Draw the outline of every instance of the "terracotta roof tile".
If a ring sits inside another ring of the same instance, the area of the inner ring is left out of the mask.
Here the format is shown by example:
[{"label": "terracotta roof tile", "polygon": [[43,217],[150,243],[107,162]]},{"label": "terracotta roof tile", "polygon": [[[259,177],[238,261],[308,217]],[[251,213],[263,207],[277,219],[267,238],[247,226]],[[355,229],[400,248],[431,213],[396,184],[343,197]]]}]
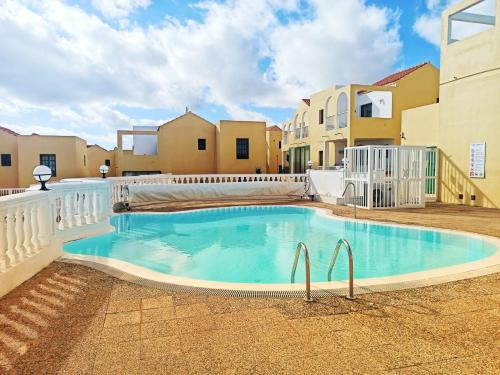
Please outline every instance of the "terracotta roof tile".
[{"label": "terracotta roof tile", "polygon": [[382,79],[372,84],[374,86],[382,86],[387,85],[391,83],[393,83],[401,79],[411,73],[424,66],[428,64],[430,64],[430,62],[426,62],[401,71],[397,72],[385,77]]},{"label": "terracotta roof tile", "polygon": [[2,126],[0,126],[0,130],[12,135],[18,136],[20,134],[12,130]]},{"label": "terracotta roof tile", "polygon": [[274,126],[267,127],[266,130],[269,131],[281,131],[282,129],[276,125],[272,125]]},{"label": "terracotta roof tile", "polygon": [[302,99],[302,100],[306,105],[310,106],[310,99]]}]

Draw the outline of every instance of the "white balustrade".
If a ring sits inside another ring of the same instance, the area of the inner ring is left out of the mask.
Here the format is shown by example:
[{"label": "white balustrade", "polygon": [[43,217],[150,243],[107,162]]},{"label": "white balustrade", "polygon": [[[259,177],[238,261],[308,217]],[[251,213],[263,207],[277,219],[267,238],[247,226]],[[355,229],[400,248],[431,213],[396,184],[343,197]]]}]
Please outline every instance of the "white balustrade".
[{"label": "white balustrade", "polygon": [[50,244],[53,234],[53,228],[50,224],[51,220],[49,201],[47,193],[33,191],[20,194],[0,197],[0,273],[6,271],[36,254],[44,247]]},{"label": "white balustrade", "polygon": [[10,195],[22,193],[26,191],[26,189],[24,188],[0,188],[0,197]]}]

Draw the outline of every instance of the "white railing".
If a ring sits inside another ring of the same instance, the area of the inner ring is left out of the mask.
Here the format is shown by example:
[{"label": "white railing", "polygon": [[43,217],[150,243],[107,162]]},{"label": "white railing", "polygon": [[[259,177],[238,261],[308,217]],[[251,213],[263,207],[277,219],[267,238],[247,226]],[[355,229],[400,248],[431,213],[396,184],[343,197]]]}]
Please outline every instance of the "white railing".
[{"label": "white railing", "polygon": [[88,180],[77,181],[48,184],[49,191],[40,191],[38,186],[32,186],[26,192],[0,197],[0,296],[4,295],[28,279],[62,254],[62,242],[104,233],[113,229],[109,224],[109,218],[111,213],[110,192],[110,183],[102,181]]},{"label": "white railing", "polygon": [[287,144],[288,144],[288,133],[289,132],[285,131],[283,133],[283,140],[282,140],[284,145]]},{"label": "white railing", "polygon": [[0,191],[0,197],[10,195],[22,193],[26,191],[26,189],[24,188],[1,188]]},{"label": "white railing", "polygon": [[50,214],[50,202],[46,193],[33,191],[20,194],[9,196],[0,197],[0,274],[23,262],[51,244],[54,240],[54,228],[52,218]]},{"label": "white railing", "polygon": [[333,130],[335,127],[335,116],[331,115],[333,116],[328,116],[326,119],[326,130]]},{"label": "white railing", "polygon": [[302,135],[301,133],[302,138],[306,138],[309,137],[309,128],[310,127],[306,126],[302,128]]},{"label": "white railing", "polygon": [[301,136],[301,129],[302,128],[298,127],[294,129],[294,135],[295,139],[299,139]]},{"label": "white railing", "polygon": [[349,147],[345,149],[345,159],[344,178],[345,186],[351,182],[356,188],[356,195],[353,187],[349,187],[346,200],[347,204],[355,204],[360,207],[369,209],[378,208],[425,207],[425,176],[426,148],[413,146],[361,146],[359,147]]},{"label": "white railing", "polygon": [[113,207],[118,204],[126,203],[128,195],[128,186],[138,184],[196,184],[219,183],[263,182],[306,182],[307,175],[303,174],[209,174],[203,175],[165,175],[152,181],[152,176],[137,176],[132,179],[128,178],[111,178],[107,179],[111,184],[111,196]]},{"label": "white railing", "polygon": [[426,170],[425,174],[426,176],[425,191],[426,201],[437,201],[438,189],[439,162],[439,149],[435,147],[431,147],[427,148],[426,155]]}]

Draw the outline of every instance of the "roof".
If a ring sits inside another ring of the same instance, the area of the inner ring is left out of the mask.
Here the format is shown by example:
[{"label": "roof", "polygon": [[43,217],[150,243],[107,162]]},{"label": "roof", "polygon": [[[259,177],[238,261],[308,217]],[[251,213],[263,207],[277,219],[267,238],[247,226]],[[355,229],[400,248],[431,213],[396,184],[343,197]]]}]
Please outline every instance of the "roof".
[{"label": "roof", "polygon": [[302,100],[306,105],[310,106],[310,99],[302,99]]},{"label": "roof", "polygon": [[267,131],[281,131],[282,129],[276,125],[272,125],[274,126],[267,127],[266,130]]},{"label": "roof", "polygon": [[0,126],[0,130],[5,132],[11,135],[17,136],[20,135],[20,134],[12,130],[2,126]]},{"label": "roof", "polygon": [[91,144],[86,146],[88,147],[86,148],[96,147],[101,149],[105,151],[110,151],[97,144]]},{"label": "roof", "polygon": [[372,84],[374,86],[383,86],[398,81],[408,75],[412,73],[418,69],[428,64],[430,64],[430,62],[426,62],[419,64],[409,68],[392,74],[387,76],[380,80]]},{"label": "roof", "polygon": [[210,124],[215,126],[214,124],[202,117],[190,111],[188,111],[183,114],[164,123],[159,126],[158,129],[158,131],[160,127],[167,125],[185,116],[190,115],[197,117],[202,120]]}]

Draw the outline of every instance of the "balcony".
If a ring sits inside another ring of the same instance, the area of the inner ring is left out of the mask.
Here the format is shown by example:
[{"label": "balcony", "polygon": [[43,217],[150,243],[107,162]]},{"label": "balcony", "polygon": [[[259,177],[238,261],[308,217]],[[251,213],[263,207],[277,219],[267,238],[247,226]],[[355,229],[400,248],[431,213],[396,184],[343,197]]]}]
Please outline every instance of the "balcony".
[{"label": "balcony", "polygon": [[303,138],[308,138],[309,136],[309,127],[307,126],[300,128],[302,129],[301,136]]}]

